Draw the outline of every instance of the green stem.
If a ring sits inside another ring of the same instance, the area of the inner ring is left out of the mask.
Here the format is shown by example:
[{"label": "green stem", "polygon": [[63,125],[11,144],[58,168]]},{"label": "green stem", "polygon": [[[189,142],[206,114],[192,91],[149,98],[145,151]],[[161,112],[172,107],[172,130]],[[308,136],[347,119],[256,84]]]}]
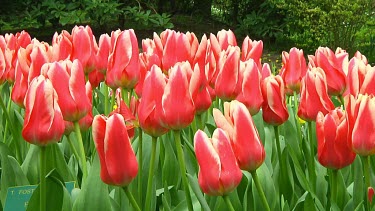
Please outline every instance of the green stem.
[{"label": "green stem", "polygon": [[153,178],[155,162],[156,152],[157,141],[157,137],[152,137],[152,142],[151,157],[149,171],[148,178],[147,189],[145,205],[145,210],[150,210],[151,202],[151,197],[153,193],[152,191],[153,189]]},{"label": "green stem", "polygon": [[174,135],[177,152],[178,159],[179,163],[181,176],[184,189],[185,193],[186,200],[189,211],[193,211],[192,201],[190,193],[189,186],[186,175],[186,166],[184,158],[183,151],[180,138],[180,131],[178,130],[174,130]]},{"label": "green stem", "polygon": [[313,192],[315,192],[316,184],[315,164],[315,157],[314,146],[312,134],[313,130],[312,129],[312,122],[310,121],[308,121],[308,138],[310,146],[310,155],[311,157],[309,159],[310,163],[308,165],[310,181],[311,183]]},{"label": "green stem", "polygon": [[75,133],[79,144],[79,151],[81,155],[80,156],[81,165],[82,169],[83,176],[81,185],[83,185],[86,180],[88,174],[87,169],[86,157],[84,147],[81,133],[79,124],[78,122],[74,122]]},{"label": "green stem", "polygon": [[[73,153],[77,160],[79,161],[81,160],[79,155],[74,145],[71,140],[69,135],[66,135],[67,140],[71,150],[72,150]],[[81,167],[82,169],[82,166]]]},{"label": "green stem", "polygon": [[231,211],[235,211],[235,210],[232,204],[228,195],[224,195],[223,198],[226,203],[229,210]]},{"label": "green stem", "polygon": [[366,203],[367,210],[370,210],[370,207],[368,198],[368,187],[371,187],[370,176],[370,170],[371,172],[370,165],[370,156],[364,156],[363,159],[363,163],[365,182],[365,183],[366,201],[365,199]]},{"label": "green stem", "polygon": [[132,205],[135,210],[137,211],[141,211],[141,210],[139,206],[134,198],[132,194],[129,190],[128,186],[123,187],[124,190],[126,195],[127,195],[128,199]]},{"label": "green stem", "polygon": [[279,128],[278,126],[274,126],[274,130],[276,141],[277,152],[279,161],[279,166],[281,172],[283,168],[282,160],[282,157],[280,144],[279,133]]},{"label": "green stem", "polygon": [[300,146],[302,143],[302,137],[301,126],[299,121],[298,112],[298,99],[297,92],[295,91],[293,92],[294,96],[294,101],[295,117],[295,123],[297,131],[297,133],[299,140]]},{"label": "green stem", "polygon": [[138,179],[139,177],[138,184],[138,190],[140,202],[141,205],[142,203],[142,181],[143,163],[143,132],[141,128],[139,128],[139,139],[138,137],[139,143],[138,150],[139,158],[138,162],[140,171],[138,171]]},{"label": "green stem", "polygon": [[204,125],[202,121],[202,114],[197,114],[196,116],[197,128],[201,130],[205,129],[203,127],[203,125]]},{"label": "green stem", "polygon": [[104,82],[103,87],[104,85],[104,111],[105,115],[108,115],[110,113],[109,108],[109,91],[107,86]]},{"label": "green stem", "polygon": [[333,170],[332,171],[331,188],[331,201],[336,203],[337,201],[337,179],[338,171],[339,170],[335,169]]},{"label": "green stem", "polygon": [[40,211],[46,211],[46,177],[45,179],[46,173],[46,148],[45,146],[41,146],[40,149],[41,149],[40,154]]},{"label": "green stem", "polygon": [[269,206],[263,190],[258,177],[256,171],[256,170],[252,171],[251,170],[251,174],[257,189],[262,201],[264,207],[266,211],[270,211],[270,207]]}]

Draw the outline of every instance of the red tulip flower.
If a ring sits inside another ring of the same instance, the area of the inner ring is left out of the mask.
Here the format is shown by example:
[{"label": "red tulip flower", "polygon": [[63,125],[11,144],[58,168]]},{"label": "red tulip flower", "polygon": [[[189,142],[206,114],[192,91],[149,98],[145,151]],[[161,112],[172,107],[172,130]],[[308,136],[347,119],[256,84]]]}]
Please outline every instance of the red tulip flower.
[{"label": "red tulip flower", "polygon": [[158,66],[154,65],[151,69],[146,75],[142,92],[142,98],[140,99],[140,103],[138,109],[138,117],[140,126],[144,132],[152,136],[157,137],[162,135],[169,131],[161,124],[160,120],[162,113],[162,100],[163,92],[165,88],[166,84],[165,77],[161,70]]},{"label": "red tulip flower", "polygon": [[72,54],[73,48],[72,40],[72,36],[65,30],[64,30],[60,33],[62,34],[55,33],[52,40],[52,61],[58,61],[63,60],[70,59]]},{"label": "red tulip flower", "polygon": [[366,156],[375,154],[375,132],[374,128],[375,122],[375,111],[374,113],[375,105],[375,97],[372,95],[360,95],[356,98],[350,94],[347,109],[349,125],[350,136],[349,140],[349,144],[355,153],[362,156]]},{"label": "red tulip flower", "polygon": [[95,69],[103,74],[106,73],[108,62],[108,58],[110,53],[111,47],[111,39],[109,35],[107,34],[102,34],[99,39],[98,51],[97,52],[95,56],[96,56],[96,64]]},{"label": "red tulip flower", "polygon": [[100,115],[94,117],[92,129],[93,139],[99,156],[101,167],[100,175],[103,182],[110,185],[123,186],[127,186],[136,176],[138,172],[138,165],[137,160],[131,145],[124,119],[123,119],[122,115],[116,113],[111,116],[107,118],[107,117]]},{"label": "red tulip flower", "polygon": [[294,47],[295,48],[290,49],[290,53],[283,51],[282,56],[282,61],[283,65],[280,74],[282,77],[286,87],[287,88],[298,93],[300,92],[301,81],[304,76],[306,75],[307,69],[306,61],[304,55],[303,50],[300,50]]},{"label": "red tulip flower", "polygon": [[319,47],[316,51],[314,56],[309,56],[310,67],[320,67],[325,73],[327,79],[328,95],[342,95],[346,89],[346,78],[345,63],[347,63],[348,58],[348,54],[343,51],[334,52],[327,47]]},{"label": "red tulip flower", "polygon": [[58,98],[56,93],[50,80],[45,78],[44,76],[39,76],[32,81],[28,90],[26,94],[25,101],[25,112],[24,125],[22,131],[22,135],[25,140],[30,143],[42,146],[48,145],[49,143],[53,143],[58,142],[61,138],[64,132],[64,122],[62,114],[59,106],[57,102]]},{"label": "red tulip flower", "polygon": [[216,36],[221,49],[222,50],[227,50],[229,46],[237,46],[237,43],[235,35],[229,28],[229,30],[225,30],[223,29],[217,33],[217,36]]},{"label": "red tulip flower", "polygon": [[212,138],[209,138],[203,131],[199,130],[196,133],[194,137],[194,148],[199,166],[198,181],[203,192],[209,195],[217,196],[221,196],[229,193],[237,187],[241,181],[242,177],[242,173],[237,163],[235,156],[231,147],[229,139],[224,131],[218,128],[214,132]]},{"label": "red tulip flower", "polygon": [[324,71],[320,68],[313,68],[308,71],[302,81],[301,95],[300,104],[298,110],[298,116],[303,119],[307,121],[315,121],[318,113],[321,112],[325,115],[335,108],[335,107],[327,93],[327,88],[325,75]]},{"label": "red tulip flower", "polygon": [[321,112],[318,113],[316,120],[316,128],[318,151],[318,161],[324,166],[328,168],[335,169],[340,169],[349,165],[354,161],[356,155],[348,144],[348,123],[344,112],[341,108],[337,108],[325,115]]},{"label": "red tulip flower", "polygon": [[175,130],[179,130],[184,128],[188,126],[194,120],[195,112],[195,108],[191,93],[189,87],[189,82],[187,73],[192,72],[190,65],[187,63],[178,63],[170,69],[169,78],[167,83],[164,89],[162,100],[162,110],[163,112],[161,121],[167,128]]},{"label": "red tulip flower", "polygon": [[192,57],[191,54],[191,47],[192,47],[189,39],[187,35],[183,33],[173,31],[168,29],[161,34],[161,37],[164,48],[163,49],[163,55],[161,59],[162,61],[162,70],[165,71],[169,70],[170,68],[174,66],[177,62],[190,61]]},{"label": "red tulip flower", "polygon": [[225,101],[224,108],[224,116],[219,109],[214,108],[213,113],[214,119],[217,127],[222,129],[227,133],[231,143],[232,148],[240,168],[250,172],[255,170],[264,163],[265,155],[265,151],[260,139],[259,135],[252,118],[250,114],[245,105],[235,100],[229,103]]},{"label": "red tulip flower", "polygon": [[229,46],[227,50],[222,52],[219,59],[217,68],[219,68],[218,71],[215,83],[214,85],[215,89],[215,93],[218,98],[229,101],[230,100],[234,100],[240,92],[239,79],[240,57],[240,51],[239,47]]},{"label": "red tulip flower", "polygon": [[48,77],[51,81],[59,97],[58,102],[64,117],[64,120],[73,122],[78,121],[87,114],[92,107],[90,100],[86,93],[85,82],[84,74],[82,66],[78,60],[74,60],[72,64],[68,59],[66,61],[50,63],[45,64],[42,68],[42,73]]},{"label": "red tulip flower", "polygon": [[73,60],[78,59],[81,63],[85,74],[87,74],[92,71],[95,66],[96,61],[95,60],[95,53],[96,55],[95,46],[95,38],[91,29],[89,26],[83,27],[85,26],[75,26],[72,30],[72,54],[70,59],[73,61]]},{"label": "red tulip flower", "polygon": [[262,77],[259,70],[257,65],[253,59],[250,59],[245,62],[241,62],[241,68],[243,72],[242,81],[241,91],[237,97],[236,99],[241,102],[244,103],[250,112],[251,115],[254,115],[258,113],[261,107],[263,102],[263,98],[261,89],[261,85]]},{"label": "red tulip flower", "polygon": [[267,123],[276,126],[283,124],[289,117],[288,109],[286,107],[284,83],[280,75],[275,76],[271,75],[264,79],[261,86],[263,99],[264,101],[262,107],[263,120]]},{"label": "red tulip flower", "polygon": [[364,62],[364,61],[359,59],[355,57],[354,57],[350,60],[348,68],[348,85],[349,93],[352,95],[356,96],[359,94],[375,94],[375,86],[373,82],[375,78],[375,67],[372,67]]},{"label": "red tulip flower", "polygon": [[257,64],[258,68],[261,68],[261,59],[263,51],[263,42],[260,40],[261,41],[251,40],[247,35],[243,42],[241,51],[242,49],[241,61],[246,61],[250,59],[253,59],[256,64]]},{"label": "red tulip flower", "polygon": [[138,43],[137,38],[133,30],[127,30],[120,32],[116,38],[114,45],[112,45],[112,50],[109,56],[108,61],[108,67],[106,75],[106,84],[113,89],[122,88],[129,89],[133,89],[139,80],[140,74],[140,69],[139,56]]}]

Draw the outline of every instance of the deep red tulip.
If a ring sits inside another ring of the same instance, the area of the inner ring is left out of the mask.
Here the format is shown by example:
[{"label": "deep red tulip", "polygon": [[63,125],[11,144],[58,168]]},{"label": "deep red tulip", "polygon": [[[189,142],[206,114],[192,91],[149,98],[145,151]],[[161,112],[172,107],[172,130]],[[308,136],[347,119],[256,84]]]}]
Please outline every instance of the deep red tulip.
[{"label": "deep red tulip", "polygon": [[236,158],[239,166],[242,170],[253,171],[257,169],[264,162],[265,156],[265,151],[260,139],[259,135],[252,118],[250,114],[245,105],[235,100],[229,103],[225,101],[224,108],[224,116],[219,109],[214,108],[213,113],[214,119],[217,127],[222,129],[227,132]]},{"label": "deep red tulip", "polygon": [[282,54],[282,61],[283,65],[280,74],[282,77],[286,87],[287,88],[298,93],[300,92],[301,81],[304,76],[306,75],[307,69],[306,61],[304,55],[303,50],[300,50],[294,47],[294,48],[290,49],[290,53],[283,51]]},{"label": "deep red tulip", "polygon": [[138,117],[140,126],[144,132],[152,136],[157,137],[162,135],[169,131],[168,129],[161,125],[160,120],[162,112],[162,98],[164,89],[166,85],[165,77],[161,70],[158,66],[154,65],[151,69],[146,75],[142,92],[142,98],[140,99],[140,103],[138,109]]},{"label": "deep red tulip", "polygon": [[110,185],[123,186],[127,186],[136,176],[138,172],[138,163],[130,142],[125,123],[122,115],[116,113],[111,116],[107,118],[107,117],[100,115],[94,117],[92,130],[93,138],[100,160],[101,168],[100,175],[103,182]]},{"label": "deep red tulip", "polygon": [[375,97],[372,95],[360,95],[356,98],[350,94],[349,99],[347,107],[346,105],[347,110],[349,125],[349,130],[350,134],[349,139],[349,144],[355,153],[362,156],[366,156],[375,154],[375,129],[374,131],[375,123],[375,111],[374,113],[375,105]]},{"label": "deep red tulip", "polygon": [[242,173],[238,165],[232,149],[230,143],[229,139],[224,131],[219,128],[214,131],[212,138],[209,138],[203,131],[199,130],[196,133],[194,137],[194,148],[199,166],[198,181],[203,192],[209,195],[220,196],[229,193],[237,187],[241,181],[242,177]]},{"label": "deep red tulip", "polygon": [[356,155],[348,144],[348,123],[344,112],[341,108],[337,108],[331,111],[326,115],[321,112],[318,113],[316,120],[316,128],[318,151],[318,161],[324,166],[328,168],[335,169],[340,169],[349,165],[354,161]]},{"label": "deep red tulip", "polygon": [[309,56],[310,67],[318,67],[322,68],[325,73],[327,79],[328,95],[342,95],[346,89],[346,76],[345,63],[347,63],[348,58],[348,54],[345,52],[340,50],[336,53],[327,47],[319,47],[316,51],[314,56]]},{"label": "deep red tulip", "polygon": [[257,64],[258,68],[261,68],[261,59],[263,51],[263,44],[262,40],[258,41],[254,40],[255,41],[251,40],[247,35],[243,42],[242,47],[242,52],[241,59],[242,61],[246,61],[250,59],[253,59],[256,64]]},{"label": "deep red tulip", "polygon": [[238,95],[236,99],[241,102],[244,103],[250,112],[251,115],[254,115],[258,113],[261,107],[263,102],[263,98],[261,89],[261,85],[262,77],[259,70],[257,65],[253,59],[250,59],[245,62],[241,62],[241,69],[243,69],[243,73],[241,91],[239,95]]},{"label": "deep red tulip", "polygon": [[239,77],[240,59],[240,51],[239,47],[229,46],[227,50],[222,52],[219,59],[217,69],[219,67],[217,76],[214,87],[216,96],[221,99],[228,101],[228,100],[232,100],[236,98],[240,91]]},{"label": "deep red tulip", "polygon": [[373,188],[372,187],[368,187],[368,194],[367,192],[368,199],[370,203],[371,205],[372,203],[373,197],[375,192]]},{"label": "deep red tulip", "polygon": [[58,142],[61,138],[64,132],[64,123],[62,114],[59,106],[57,102],[58,98],[56,93],[50,80],[45,78],[44,76],[39,76],[32,81],[26,95],[25,100],[25,112],[24,125],[22,131],[22,136],[27,142],[41,146],[44,146],[50,143]]},{"label": "deep red tulip", "polygon": [[327,86],[326,79],[324,71],[320,68],[313,68],[308,71],[302,81],[300,104],[298,110],[298,116],[303,119],[307,121],[315,121],[317,116],[318,112],[322,112],[324,116],[325,115],[335,108],[335,107],[327,93]]},{"label": "deep red tulip", "polygon": [[[162,110],[163,112],[161,121],[167,128],[175,130],[179,130],[184,128],[188,126],[194,120],[195,112],[195,108],[191,93],[189,90],[189,81],[187,76],[188,72],[192,72],[190,65],[187,63],[178,63],[170,69],[169,78],[167,83],[164,89],[162,100]],[[190,70],[186,70],[186,68],[190,68]]]},{"label": "deep red tulip", "polygon": [[134,32],[131,28],[130,30],[126,30],[119,33],[112,48],[111,52],[108,59],[108,67],[106,75],[106,84],[113,89],[122,88],[129,89],[133,89],[138,82],[140,75],[140,71],[139,54],[137,38]]},{"label": "deep red tulip", "polygon": [[78,121],[88,113],[92,106],[89,98],[86,93],[85,82],[84,74],[82,66],[78,60],[74,60],[73,63],[67,59],[66,61],[50,63],[45,64],[42,68],[42,73],[48,77],[51,81],[57,93],[59,98],[58,102],[64,117],[64,120],[73,122]]},{"label": "deep red tulip", "polygon": [[261,86],[263,99],[264,101],[262,107],[263,120],[267,123],[273,125],[280,125],[284,123],[289,117],[288,109],[286,107],[284,83],[280,75],[274,76],[272,75],[264,79]]}]

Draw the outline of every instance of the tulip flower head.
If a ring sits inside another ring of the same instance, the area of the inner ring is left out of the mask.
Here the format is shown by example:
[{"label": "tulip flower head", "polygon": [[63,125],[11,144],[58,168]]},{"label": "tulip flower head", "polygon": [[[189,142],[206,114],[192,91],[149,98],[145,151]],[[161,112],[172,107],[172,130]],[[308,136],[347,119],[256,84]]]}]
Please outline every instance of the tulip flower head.
[{"label": "tulip flower head", "polygon": [[116,113],[111,116],[107,118],[107,117],[100,115],[95,116],[93,122],[93,139],[99,156],[101,167],[100,175],[103,182],[110,185],[123,186],[127,186],[136,176],[138,172],[138,163],[131,145],[124,119],[123,119],[122,115]]},{"label": "tulip flower head", "polygon": [[238,165],[234,154],[232,150],[228,136],[223,130],[218,128],[214,132],[212,138],[209,138],[203,131],[199,130],[196,133],[194,137],[194,148],[199,166],[198,181],[203,192],[209,195],[217,196],[221,196],[229,193],[237,187],[241,181],[242,177],[242,173]]},{"label": "tulip flower head", "polygon": [[316,121],[316,129],[318,148],[318,161],[324,166],[328,168],[335,169],[340,169],[349,165],[354,161],[356,155],[348,144],[349,131],[348,130],[348,124],[345,112],[340,108],[336,108],[325,115],[321,112],[318,113]]}]

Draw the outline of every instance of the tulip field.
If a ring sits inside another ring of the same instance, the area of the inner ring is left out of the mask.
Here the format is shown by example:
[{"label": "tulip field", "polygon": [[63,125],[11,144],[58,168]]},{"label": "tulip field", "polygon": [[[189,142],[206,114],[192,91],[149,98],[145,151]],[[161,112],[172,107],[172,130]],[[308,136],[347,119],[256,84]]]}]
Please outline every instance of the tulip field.
[{"label": "tulip field", "polygon": [[70,31],[56,32],[51,40],[37,40],[25,31],[0,36],[0,153],[1,165],[0,194],[1,208],[6,211],[29,210],[51,211],[60,210],[136,211],[171,210],[230,210],[284,210],[375,210],[373,201],[375,182],[375,90],[375,68],[359,50],[353,55],[340,48],[319,47],[313,55],[306,55],[303,50],[293,47],[282,52],[282,69],[271,70],[272,65],[263,61],[263,42],[246,38],[240,42],[231,30],[223,30],[198,37],[192,32],[179,32],[168,29],[140,41],[132,29],[112,31],[108,34],[95,35],[89,26],[76,26]]}]

